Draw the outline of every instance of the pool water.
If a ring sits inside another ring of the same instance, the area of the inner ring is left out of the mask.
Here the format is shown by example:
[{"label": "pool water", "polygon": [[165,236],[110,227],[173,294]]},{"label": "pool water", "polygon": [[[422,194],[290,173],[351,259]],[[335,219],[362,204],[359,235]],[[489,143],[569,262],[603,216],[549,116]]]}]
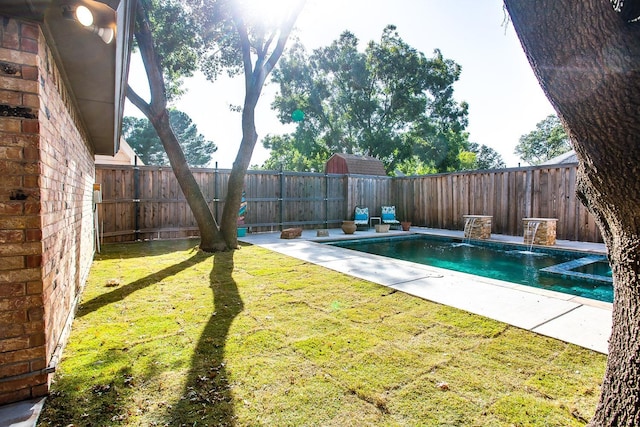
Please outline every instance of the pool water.
[{"label": "pool water", "polygon": [[[534,248],[531,253],[524,246],[474,241],[471,245],[454,239],[429,236],[412,236],[398,238],[380,238],[334,241],[329,244],[349,249],[476,275],[575,295],[608,302],[613,301],[613,288],[610,282],[589,279],[584,277],[574,277],[570,275],[548,273],[540,270],[583,258],[590,254],[576,252]],[[610,281],[610,270],[607,262],[600,261],[587,268],[593,274],[609,274]]]},{"label": "pool water", "polygon": [[600,261],[593,263],[589,264],[575,268],[574,271],[582,273],[595,275],[607,277],[612,278],[612,273],[611,268],[608,262]]}]

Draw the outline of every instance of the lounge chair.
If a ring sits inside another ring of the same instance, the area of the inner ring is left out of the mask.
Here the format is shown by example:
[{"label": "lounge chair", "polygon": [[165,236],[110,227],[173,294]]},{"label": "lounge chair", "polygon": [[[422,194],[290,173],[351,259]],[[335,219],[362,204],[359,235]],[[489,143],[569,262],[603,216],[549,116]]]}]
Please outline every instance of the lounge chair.
[{"label": "lounge chair", "polygon": [[395,206],[381,206],[381,220],[382,224],[389,224],[391,228],[400,228],[400,222],[396,218]]},{"label": "lounge chair", "polygon": [[368,230],[370,226],[369,212],[368,207],[362,207],[356,206],[354,213],[354,222],[357,228],[357,229],[361,229]]}]

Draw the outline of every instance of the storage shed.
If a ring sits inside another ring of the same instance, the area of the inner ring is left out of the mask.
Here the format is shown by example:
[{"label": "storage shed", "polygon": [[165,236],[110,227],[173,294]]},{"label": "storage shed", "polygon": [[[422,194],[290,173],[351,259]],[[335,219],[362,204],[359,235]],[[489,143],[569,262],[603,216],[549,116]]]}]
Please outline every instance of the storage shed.
[{"label": "storage shed", "polygon": [[325,169],[326,173],[343,174],[354,174],[380,176],[386,176],[387,174],[382,161],[374,157],[340,153],[336,153],[327,161]]}]

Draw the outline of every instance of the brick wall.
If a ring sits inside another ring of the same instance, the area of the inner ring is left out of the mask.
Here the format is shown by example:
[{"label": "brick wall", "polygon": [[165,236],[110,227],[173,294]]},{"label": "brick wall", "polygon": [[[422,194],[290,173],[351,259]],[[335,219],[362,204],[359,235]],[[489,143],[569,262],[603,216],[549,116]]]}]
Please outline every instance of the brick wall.
[{"label": "brick wall", "polygon": [[0,170],[3,174],[0,178],[0,404],[47,394],[49,378],[47,367],[55,366],[58,351],[64,343],[66,326],[73,315],[74,304],[86,279],[93,255],[91,192],[95,174],[92,151],[87,144],[59,72],[44,38],[37,25],[4,18],[0,23]]}]

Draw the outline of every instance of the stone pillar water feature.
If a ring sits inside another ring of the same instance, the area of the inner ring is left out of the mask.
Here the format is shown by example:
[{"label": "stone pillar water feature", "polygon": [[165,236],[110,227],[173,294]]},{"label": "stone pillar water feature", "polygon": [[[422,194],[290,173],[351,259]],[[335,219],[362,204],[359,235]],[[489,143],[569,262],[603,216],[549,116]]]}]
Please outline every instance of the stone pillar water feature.
[{"label": "stone pillar water feature", "polygon": [[488,215],[462,215],[465,220],[464,235],[465,240],[476,239],[489,239],[491,235],[492,216]]},{"label": "stone pillar water feature", "polygon": [[524,244],[529,246],[536,245],[551,246],[555,245],[556,237],[556,228],[557,218],[523,218],[524,238]]}]

